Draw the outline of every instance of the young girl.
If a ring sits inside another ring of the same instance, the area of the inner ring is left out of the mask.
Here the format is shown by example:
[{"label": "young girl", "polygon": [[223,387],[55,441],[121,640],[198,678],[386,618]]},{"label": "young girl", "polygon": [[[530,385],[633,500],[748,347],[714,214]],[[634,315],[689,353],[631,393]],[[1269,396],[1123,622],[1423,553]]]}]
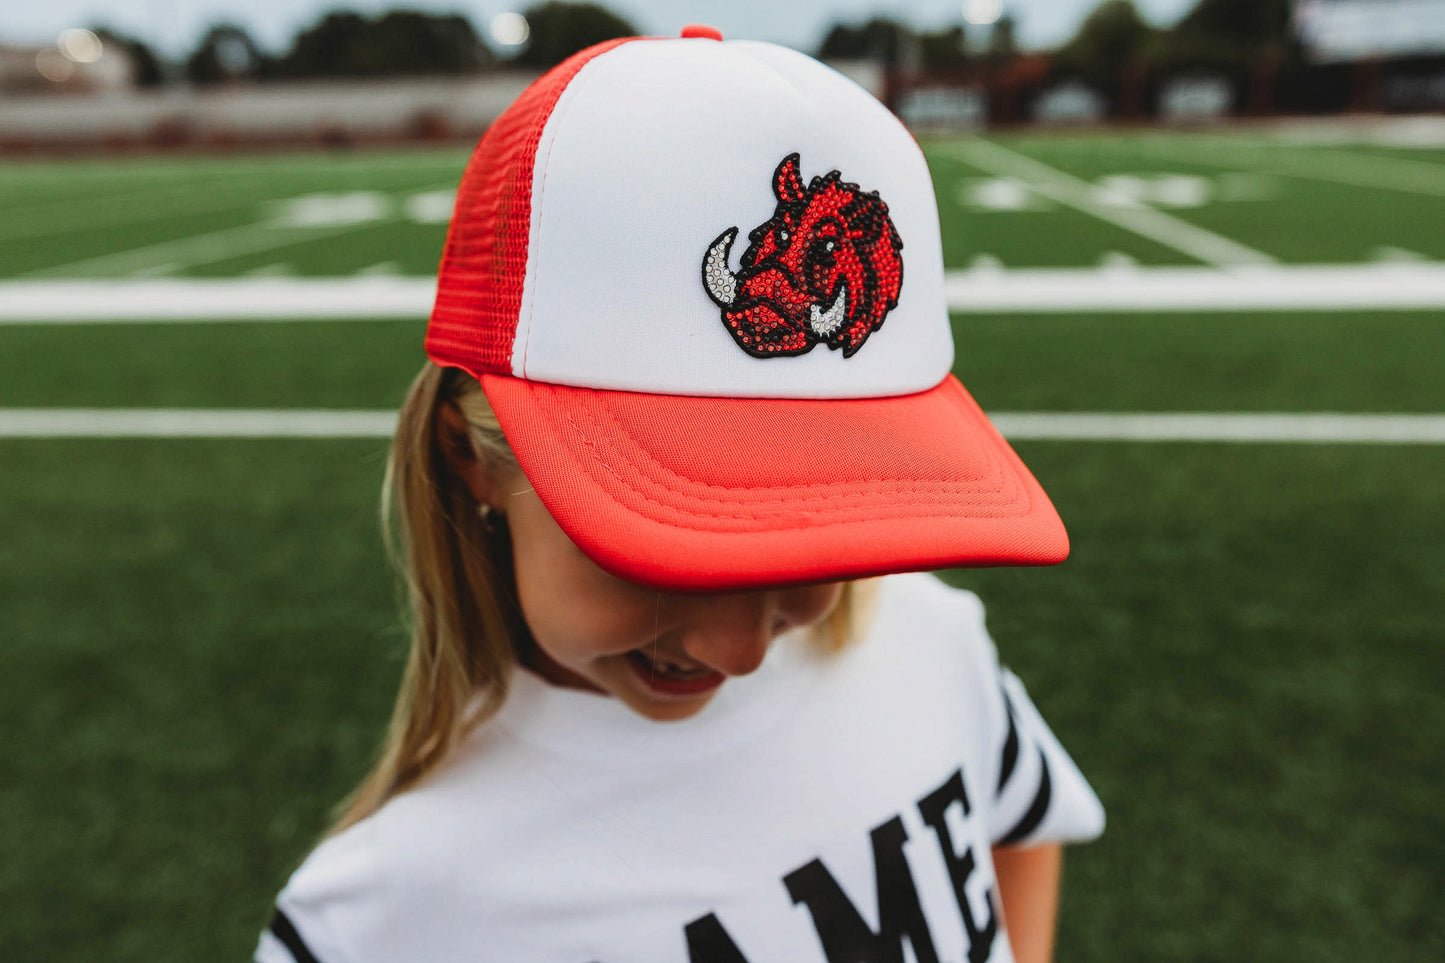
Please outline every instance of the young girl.
[{"label": "young girl", "polygon": [[680,39],[613,42],[581,52],[540,79],[488,130],[464,176],[442,262],[425,366],[402,409],[387,481],[412,595],[413,644],[385,751],[332,832],[289,881],[257,950],[258,961],[704,962],[1043,961],[1051,954],[1061,843],[1097,836],[1104,820],[1097,798],[995,653],[976,598],[916,572],[949,565],[1052,564],[1068,553],[1062,526],[1042,490],[954,378],[935,199],[922,155],[904,128],[862,89],[804,55],[766,44],[724,42],[709,28],[687,28]]}]

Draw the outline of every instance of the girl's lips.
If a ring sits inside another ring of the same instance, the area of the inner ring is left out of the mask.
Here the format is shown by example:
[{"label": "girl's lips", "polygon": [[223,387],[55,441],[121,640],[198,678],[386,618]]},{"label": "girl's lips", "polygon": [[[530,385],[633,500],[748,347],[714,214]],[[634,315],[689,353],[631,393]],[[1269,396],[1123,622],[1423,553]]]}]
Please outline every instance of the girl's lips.
[{"label": "girl's lips", "polygon": [[712,671],[700,676],[679,678],[666,674],[640,650],[627,653],[626,661],[633,671],[646,686],[657,694],[675,696],[685,696],[696,695],[713,690],[722,684],[727,678],[722,672]]}]

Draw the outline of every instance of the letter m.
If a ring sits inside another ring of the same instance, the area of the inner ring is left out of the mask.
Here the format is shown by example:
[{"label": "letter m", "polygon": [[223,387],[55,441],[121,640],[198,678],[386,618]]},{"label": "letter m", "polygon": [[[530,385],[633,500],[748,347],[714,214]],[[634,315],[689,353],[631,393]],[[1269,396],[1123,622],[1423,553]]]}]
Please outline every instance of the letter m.
[{"label": "letter m", "polygon": [[873,932],[823,863],[815,859],[786,876],[783,881],[795,904],[805,904],[810,912],[828,963],[903,963],[903,938],[908,938],[918,963],[939,963],[903,849],[908,837],[900,817],[895,817],[871,831],[877,885],[879,929]]}]

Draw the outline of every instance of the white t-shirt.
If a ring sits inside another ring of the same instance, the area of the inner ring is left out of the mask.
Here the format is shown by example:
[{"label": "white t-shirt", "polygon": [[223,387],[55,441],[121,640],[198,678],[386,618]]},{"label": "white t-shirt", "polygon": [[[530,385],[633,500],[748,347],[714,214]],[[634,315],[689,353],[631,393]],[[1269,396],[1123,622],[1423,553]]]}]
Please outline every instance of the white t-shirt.
[{"label": "white t-shirt", "polygon": [[1101,804],[1012,675],[999,666],[978,599],[924,574],[883,578],[875,619],[865,637],[835,656],[818,653],[799,632],[779,639],[757,673],[727,681],[704,711],[680,723],[649,722],[610,697],[550,685],[521,670],[501,713],[466,739],[450,763],[421,785],[315,849],[280,895],[273,927],[261,936],[259,963],[787,963],[1012,961],[998,911],[991,846],[1090,839],[1104,828]]}]

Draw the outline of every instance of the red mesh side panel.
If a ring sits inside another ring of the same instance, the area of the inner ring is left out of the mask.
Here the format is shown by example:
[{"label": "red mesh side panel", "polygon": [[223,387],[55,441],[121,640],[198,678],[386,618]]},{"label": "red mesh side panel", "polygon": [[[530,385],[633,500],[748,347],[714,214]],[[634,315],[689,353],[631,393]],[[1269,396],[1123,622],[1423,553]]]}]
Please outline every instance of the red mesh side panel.
[{"label": "red mesh side panel", "polygon": [[526,268],[535,155],[545,125],[558,99],[579,70],[591,59],[627,41],[623,39],[599,44],[577,53],[539,78],[492,124],[475,149],[462,179],[440,266],[437,295],[426,337],[427,356],[441,365],[462,367],[474,373],[511,374],[511,356]]}]

